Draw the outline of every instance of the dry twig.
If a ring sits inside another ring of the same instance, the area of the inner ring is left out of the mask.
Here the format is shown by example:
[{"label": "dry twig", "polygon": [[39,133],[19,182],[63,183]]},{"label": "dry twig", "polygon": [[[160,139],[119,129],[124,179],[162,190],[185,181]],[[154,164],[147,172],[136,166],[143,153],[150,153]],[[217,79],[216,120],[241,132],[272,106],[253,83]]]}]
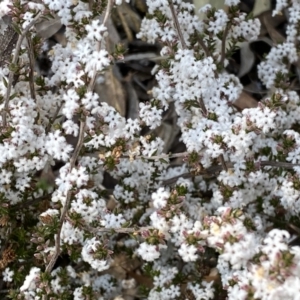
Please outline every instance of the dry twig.
[{"label": "dry twig", "polygon": [[[19,58],[19,54],[21,47],[21,45],[24,39],[31,28],[37,23],[40,18],[43,12],[39,12],[34,18],[26,27],[21,33],[19,36],[15,49],[14,58],[13,56],[12,64],[13,66],[17,65],[18,60]],[[8,108],[13,81],[14,75],[14,71],[10,69],[9,75],[6,95],[4,103],[4,107],[2,116],[3,120],[3,126],[5,127],[7,123],[6,117],[8,110]]]}]

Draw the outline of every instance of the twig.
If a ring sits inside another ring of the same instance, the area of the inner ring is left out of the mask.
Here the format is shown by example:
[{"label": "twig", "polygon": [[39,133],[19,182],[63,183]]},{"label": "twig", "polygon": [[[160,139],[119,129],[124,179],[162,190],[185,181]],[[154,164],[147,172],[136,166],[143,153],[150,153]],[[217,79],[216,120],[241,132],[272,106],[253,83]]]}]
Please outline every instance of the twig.
[{"label": "twig", "polygon": [[52,125],[55,121],[59,113],[61,108],[62,108],[63,104],[63,102],[59,103],[61,104],[58,104],[55,112],[52,118],[50,119],[49,117],[49,122],[47,126],[45,131],[46,131],[47,134],[50,130]]},{"label": "twig", "polygon": [[29,75],[28,73],[29,79],[29,85],[31,98],[33,99],[36,104],[37,112],[38,110],[37,122],[40,123],[41,121],[41,111],[39,105],[37,101],[35,88],[34,83],[34,74],[35,62],[34,51],[31,39],[30,38],[27,32],[26,37],[27,45],[29,61]]},{"label": "twig", "polygon": [[[163,181],[163,185],[167,186],[172,184],[176,182],[179,178],[191,178],[197,176],[208,175],[210,176],[217,173],[218,172],[222,171],[223,168],[224,170],[224,166],[220,165],[216,165],[218,166],[213,166],[199,173],[195,174],[192,172],[188,172],[171,178]],[[277,168],[282,167],[280,168],[292,169],[295,167],[299,166],[300,168],[300,164],[296,164],[284,162],[268,161],[261,161],[259,165],[263,167],[266,166]],[[231,162],[223,162],[225,163],[227,170],[224,171],[228,171],[228,167],[232,169],[233,165]]]},{"label": "twig", "polygon": [[186,179],[191,178],[195,176],[196,175],[191,172],[186,172],[188,173],[184,173],[180,175],[173,177],[169,179],[165,180],[162,182],[164,186],[166,186],[170,185],[174,183],[180,178],[184,178]]},{"label": "twig", "polygon": [[[188,155],[188,152],[180,152],[182,153],[167,154],[163,154],[155,156],[132,156],[136,159],[144,159],[151,160],[168,159],[180,157],[184,157]],[[121,156],[125,158],[130,158],[130,156],[126,155],[127,156]]]},{"label": "twig", "polygon": [[169,0],[169,3],[172,16],[177,33],[183,49],[186,49],[187,47],[187,46],[184,39],[177,16],[174,8],[173,1],[171,0]]},{"label": "twig", "polygon": [[295,167],[300,166],[300,164],[296,164],[284,162],[268,161],[261,161],[260,164],[262,166],[279,167],[285,168],[288,169],[293,169]]},{"label": "twig", "polygon": [[[41,16],[43,12],[39,12],[35,17],[26,27],[22,32],[21,35],[19,35],[15,50],[14,56],[12,62],[13,65],[16,65],[18,60],[22,42],[29,30],[34,26]],[[10,96],[12,86],[13,82],[14,72],[13,70],[10,70],[9,75],[7,87],[7,90],[5,98],[4,107],[2,116],[3,122],[3,126],[5,127],[7,123],[6,116],[8,111],[8,107]]]},{"label": "twig", "polygon": [[[152,227],[129,227],[121,228],[123,227],[117,228],[93,228],[87,225],[79,225],[79,228],[83,229],[87,231],[95,234],[98,235],[101,233],[126,233],[124,234],[137,233],[142,232],[154,228]],[[66,218],[71,224],[75,222],[74,221],[70,219],[68,215],[67,214]]]},{"label": "twig", "polygon": [[[107,22],[110,15],[111,10],[113,6],[114,2],[113,0],[108,0],[107,6],[103,20],[103,23],[101,24],[105,25]],[[95,88],[94,87],[96,80],[97,76],[97,72],[94,68],[94,74],[89,84],[88,90],[91,91]],[[99,41],[97,44],[97,51],[100,51],[101,45],[101,44]]]},{"label": "twig", "polygon": [[[67,213],[71,200],[72,195],[72,191],[69,190],[67,194],[65,203],[64,204],[60,218],[59,227],[56,234],[55,243],[55,250],[52,256],[50,261],[45,270],[45,273],[50,273],[52,270],[56,262],[61,250],[60,247],[61,242],[60,237],[63,224],[66,218]],[[70,161],[70,170],[73,169],[78,158],[84,142],[84,136],[86,124],[86,119],[80,121],[80,131],[78,141],[75,149]],[[103,21],[104,26],[108,20],[112,6],[113,6],[113,0],[109,0],[107,6],[105,14]],[[94,68],[94,73],[88,87],[88,91],[93,91],[95,82],[97,76],[97,72]],[[100,41],[97,45],[98,52],[101,47]],[[43,300],[47,300],[47,295],[43,295]]]},{"label": "twig", "polygon": [[[72,192],[70,189],[67,194],[66,200],[63,207],[60,219],[59,227],[56,235],[55,244],[55,251],[51,258],[51,259],[45,270],[46,273],[50,273],[52,270],[60,253],[60,236],[63,224],[69,207],[71,200]],[[83,119],[80,123],[80,132],[78,141],[75,149],[70,161],[70,171],[74,168],[76,160],[77,160],[84,141],[84,135],[86,123]]]},{"label": "twig", "polygon": [[223,33],[222,41],[221,52],[221,57],[220,62],[221,66],[223,66],[225,58],[226,44],[226,40],[228,32],[230,28],[230,24],[228,22]]},{"label": "twig", "polygon": [[200,45],[202,48],[204,52],[207,57],[210,56],[209,50],[201,36],[199,36],[197,40]]},{"label": "twig", "polygon": [[[34,84],[34,75],[35,61],[34,57],[33,48],[32,42],[30,38],[27,33],[26,37],[28,50],[29,62],[29,80],[30,94],[32,99],[36,102],[36,96]],[[36,104],[37,106],[37,103]]]},{"label": "twig", "polygon": [[223,169],[227,172],[228,170],[225,160],[223,155],[222,153],[219,157],[219,159],[221,163]]},{"label": "twig", "polygon": [[202,98],[203,97],[200,97],[198,103],[199,101],[199,105],[204,115],[207,116],[207,110],[204,102]]},{"label": "twig", "polygon": [[96,234],[107,232],[123,233],[127,234],[132,233],[137,233],[151,229],[153,228],[151,227],[141,227],[139,228],[94,228],[96,229],[89,228],[90,232],[92,232]]}]

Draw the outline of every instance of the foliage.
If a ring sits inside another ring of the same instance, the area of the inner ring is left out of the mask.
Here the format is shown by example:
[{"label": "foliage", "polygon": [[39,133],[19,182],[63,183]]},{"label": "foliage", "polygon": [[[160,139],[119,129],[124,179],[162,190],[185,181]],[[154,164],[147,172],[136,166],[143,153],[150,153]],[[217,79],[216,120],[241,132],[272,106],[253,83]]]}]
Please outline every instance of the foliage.
[{"label": "foliage", "polygon": [[[300,135],[299,128],[300,101],[298,93],[290,88],[291,66],[298,62],[300,7],[297,1],[278,1],[274,14],[286,8],[290,15],[286,41],[274,46],[258,68],[258,75],[269,93],[255,107],[239,111],[234,105],[244,89],[238,77],[225,70],[239,42],[255,41],[260,31],[260,21],[239,11],[239,0],[225,0],[226,10],[212,8],[209,4],[201,8],[202,19],[195,15],[193,5],[180,0],[147,0],[148,15],[143,21],[138,37],[151,43],[162,42],[161,56],[165,58],[155,69],[158,86],[152,89],[153,99],[148,103],[140,103],[138,119],[125,118],[94,91],[95,82],[118,59],[122,58],[125,48],[118,44],[110,54],[106,41],[110,11],[123,1],[44,0],[39,2],[24,0],[5,0],[0,3],[0,17],[10,16],[18,37],[10,62],[0,68],[1,117],[0,122],[0,193],[1,271],[10,299],[113,299],[120,295],[152,299],[222,299],[294,299],[299,293],[300,247],[292,245],[291,229],[299,232]],[[58,44],[51,49],[51,73],[46,76],[39,70],[33,73],[35,61],[49,45],[37,36],[35,24],[44,19],[58,18],[65,27],[66,45]],[[164,153],[164,140],[155,134],[171,104],[176,110],[177,122],[186,151],[182,153]],[[113,204],[109,201],[102,184],[104,171],[118,181],[112,192]],[[62,165],[53,181],[36,176],[49,170],[59,161]],[[173,167],[173,158],[181,159],[181,166]],[[148,136],[140,134],[146,127],[152,131]],[[8,24],[2,21],[0,29],[3,33]]]}]

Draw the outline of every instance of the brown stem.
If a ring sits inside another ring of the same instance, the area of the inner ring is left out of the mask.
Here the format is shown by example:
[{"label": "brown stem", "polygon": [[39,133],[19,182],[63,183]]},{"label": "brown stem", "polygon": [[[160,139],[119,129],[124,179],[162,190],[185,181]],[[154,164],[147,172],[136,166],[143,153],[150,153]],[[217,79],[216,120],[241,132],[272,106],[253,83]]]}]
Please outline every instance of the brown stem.
[{"label": "brown stem", "polygon": [[[12,62],[14,66],[18,63],[19,54],[23,40],[26,36],[30,29],[34,26],[41,16],[43,12],[39,12],[35,17],[26,27],[22,32],[21,35],[19,35],[15,50],[14,56]],[[3,126],[5,127],[7,124],[6,116],[7,116],[9,100],[10,100],[10,95],[12,87],[14,75],[14,71],[10,70],[9,75],[7,89],[5,99],[3,112],[2,116],[3,120]]]},{"label": "brown stem", "polygon": [[227,173],[228,169],[223,155],[222,153],[219,157],[219,159],[221,163],[223,170],[225,170]]},{"label": "brown stem", "polygon": [[203,114],[206,116],[207,116],[207,110],[204,102],[202,98],[203,97],[200,97],[198,103],[199,101],[199,105],[201,109]]},{"label": "brown stem", "polygon": [[[50,274],[56,262],[61,250],[60,247],[61,239],[60,241],[60,236],[63,224],[66,218],[67,212],[69,208],[71,200],[72,195],[72,191],[69,190],[66,197],[66,200],[62,209],[61,217],[60,218],[59,227],[56,234],[55,243],[55,250],[48,265],[47,266],[45,272]],[[86,119],[80,121],[80,131],[78,141],[75,149],[70,161],[70,170],[73,169],[78,158],[84,142],[84,136],[86,124]],[[113,4],[113,0],[109,0],[107,6],[103,21],[104,26],[108,20]],[[95,82],[97,75],[97,71],[94,69],[94,73],[88,87],[88,92],[93,91]],[[96,49],[100,50],[102,44],[99,42]],[[43,295],[43,300],[47,299],[47,295]]]},{"label": "brown stem", "polygon": [[185,42],[178,20],[174,7],[173,2],[172,0],[169,0],[169,3],[172,16],[174,23],[175,28],[178,34],[179,39],[181,43],[183,49],[186,49],[187,47],[186,43]]},{"label": "brown stem", "polygon": [[201,36],[199,36],[197,42],[198,40],[198,42],[202,48],[206,56],[206,57],[210,56],[209,50]]},{"label": "brown stem", "polygon": [[[167,186],[172,184],[176,182],[179,178],[191,178],[199,175],[200,176],[210,175],[209,176],[216,174],[218,172],[222,171],[223,168],[224,170],[224,166],[220,165],[216,165],[209,168],[197,174],[196,175],[191,172],[184,173],[180,175],[171,178],[163,181],[163,184]],[[284,162],[268,161],[261,161],[260,164],[262,167],[267,166],[277,168],[279,167],[289,169],[294,169],[292,168],[299,166],[300,168],[300,164],[296,164]],[[227,169],[233,167],[233,164],[230,162],[224,162]]]},{"label": "brown stem", "polygon": [[[46,268],[45,272],[50,273],[52,270],[60,253],[60,236],[63,224],[69,207],[71,200],[72,192],[70,189],[67,194],[66,200],[63,207],[60,219],[59,227],[56,235],[55,244],[55,251],[51,258],[50,262],[49,263]],[[77,160],[81,149],[83,145],[84,139],[85,127],[86,123],[83,119],[80,123],[80,132],[78,141],[75,149],[70,161],[70,171],[74,168],[76,160]]]},{"label": "brown stem", "polygon": [[230,24],[228,22],[223,33],[222,42],[221,50],[221,54],[220,65],[223,66],[224,64],[225,57],[226,53],[226,40],[228,33],[228,32],[230,28]]},{"label": "brown stem", "polygon": [[[167,154],[163,154],[155,156],[134,156],[135,159],[144,159],[151,160],[168,159],[181,157],[185,157],[188,156],[188,152],[180,152],[182,153]],[[126,156],[122,156],[122,157],[127,158],[131,157],[127,155]]]},{"label": "brown stem", "polygon": [[260,162],[261,167],[262,166],[279,167],[285,168],[288,169],[292,169],[297,166],[300,166],[300,164],[296,164],[284,162],[268,161],[264,161]]},{"label": "brown stem", "polygon": [[32,42],[28,35],[28,33],[26,36],[28,52],[29,60],[29,81],[30,93],[31,97],[36,103],[37,106],[35,89],[34,84],[34,74],[35,62],[33,48]]},{"label": "brown stem", "polygon": [[[114,233],[135,234],[154,228],[152,227],[139,227],[117,228],[91,228],[90,226],[86,225],[79,225],[80,228],[92,233],[98,235],[101,233]],[[67,214],[66,219],[67,220],[72,224],[73,222],[69,217]]]},{"label": "brown stem", "polygon": [[[103,20],[103,25],[107,25],[106,24],[110,15],[110,13],[112,9],[114,2],[113,0],[108,0],[107,6]],[[98,73],[94,69],[94,74],[89,84],[88,90],[90,91],[94,90],[94,87]],[[97,45],[97,51],[99,51],[101,47],[101,42],[98,42]]]}]

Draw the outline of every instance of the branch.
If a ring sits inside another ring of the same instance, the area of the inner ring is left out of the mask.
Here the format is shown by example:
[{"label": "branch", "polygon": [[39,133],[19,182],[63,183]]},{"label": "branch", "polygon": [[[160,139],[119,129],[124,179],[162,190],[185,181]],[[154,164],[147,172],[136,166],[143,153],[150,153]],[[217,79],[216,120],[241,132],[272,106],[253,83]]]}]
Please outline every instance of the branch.
[{"label": "branch", "polygon": [[207,57],[210,56],[209,51],[209,50],[201,36],[199,36],[197,40],[200,45],[202,48],[204,52]]},{"label": "branch", "polygon": [[[50,273],[52,270],[60,253],[60,236],[63,224],[69,207],[71,200],[72,192],[70,189],[67,194],[66,200],[63,207],[60,219],[59,227],[56,235],[55,244],[55,251],[51,258],[51,259],[45,270],[46,273]],[[80,132],[78,141],[75,149],[70,161],[70,171],[74,168],[76,160],[77,160],[84,141],[84,135],[86,123],[83,119],[80,123]]]},{"label": "branch", "polygon": [[230,28],[230,24],[228,22],[226,26],[226,27],[223,33],[222,41],[221,52],[221,56],[220,63],[222,67],[224,65],[226,46],[226,40],[228,33],[228,32]]},{"label": "branch", "polygon": [[207,116],[207,110],[204,102],[201,96],[198,101],[199,103],[199,105],[204,115]]},{"label": "branch", "polygon": [[222,153],[219,157],[219,159],[221,163],[222,168],[227,172],[228,170],[228,168],[223,155]]},{"label": "branch", "polygon": [[[132,227],[108,228],[93,228],[87,225],[79,225],[80,228],[92,233],[98,235],[101,233],[117,233],[132,234],[136,234],[141,232],[146,231],[150,229],[153,229],[153,227]],[[67,214],[66,218],[71,224],[75,223],[70,219],[68,215]]]},{"label": "branch", "polygon": [[[61,242],[60,237],[63,224],[66,218],[67,212],[69,208],[71,200],[72,195],[72,191],[69,190],[66,197],[66,200],[62,209],[59,225],[56,236],[55,241],[55,251],[51,258],[51,259],[45,270],[45,273],[51,273],[52,270],[56,262],[61,250],[60,245]],[[75,149],[70,161],[70,171],[73,169],[78,158],[84,143],[84,136],[86,124],[86,119],[80,121],[80,129],[79,138]],[[110,13],[111,9],[113,6],[113,0],[109,0],[107,6],[105,14],[103,21],[104,26],[108,20]],[[97,75],[97,71],[94,69],[94,73],[88,87],[88,92],[93,91],[95,82]],[[97,46],[98,52],[101,47],[101,43],[98,41]],[[47,295],[43,295],[43,300],[47,299]]]},{"label": "branch", "polygon": [[[191,178],[197,176],[203,176],[207,175],[210,176],[214,175],[218,172],[222,171],[225,168],[221,165],[216,165],[218,166],[213,166],[207,169],[196,174],[192,172],[183,173],[183,174],[167,179],[162,182],[164,186],[170,185],[174,183],[180,178]],[[300,168],[300,164],[296,164],[284,162],[268,161],[262,161],[259,163],[261,167],[267,166],[277,168],[282,167],[280,168],[292,169],[295,167],[299,166]],[[230,162],[223,162],[226,164],[226,168],[233,168],[233,164]]]},{"label": "branch", "polygon": [[[29,61],[29,72],[28,77],[29,75],[29,80],[30,94],[32,99],[36,102],[36,96],[34,84],[34,75],[35,61],[34,57],[33,48],[32,42],[30,38],[27,33],[26,37]],[[37,106],[37,103],[36,104]]]},{"label": "branch", "polygon": [[[187,152],[180,152],[182,153],[167,154],[163,154],[155,156],[133,156],[134,159],[142,159],[151,160],[168,159],[181,157],[185,157],[188,156],[189,153]],[[126,156],[121,156],[125,158],[129,158],[132,156],[124,155]]]},{"label": "branch", "polygon": [[[43,12],[39,12],[35,17],[26,27],[19,36],[16,46],[14,56],[12,62],[13,65],[16,65],[19,57],[19,54],[23,40],[26,36],[26,35],[29,31],[37,22],[41,16]],[[3,123],[4,128],[7,124],[6,115],[8,111],[8,107],[10,96],[12,85],[13,83],[14,71],[10,70],[9,75],[7,89],[4,105],[3,114],[2,113]]]},{"label": "branch", "polygon": [[270,161],[261,161],[260,164],[262,166],[279,167],[289,169],[293,169],[295,167],[300,166],[300,164],[296,164],[284,162]]},{"label": "branch", "polygon": [[[102,24],[105,25],[106,25],[107,22],[110,15],[110,13],[112,9],[114,2],[113,0],[108,0],[107,6],[103,20]],[[97,76],[97,73],[94,69],[94,75],[91,80],[89,84],[88,90],[91,91],[95,88],[94,87],[96,80]],[[97,45],[97,51],[100,51],[101,46],[101,42],[98,42]]]},{"label": "branch", "polygon": [[179,39],[181,43],[183,49],[186,49],[187,47],[187,46],[184,39],[177,16],[173,5],[173,1],[171,0],[169,0],[169,3],[172,16],[174,22],[175,28],[178,34]]}]

